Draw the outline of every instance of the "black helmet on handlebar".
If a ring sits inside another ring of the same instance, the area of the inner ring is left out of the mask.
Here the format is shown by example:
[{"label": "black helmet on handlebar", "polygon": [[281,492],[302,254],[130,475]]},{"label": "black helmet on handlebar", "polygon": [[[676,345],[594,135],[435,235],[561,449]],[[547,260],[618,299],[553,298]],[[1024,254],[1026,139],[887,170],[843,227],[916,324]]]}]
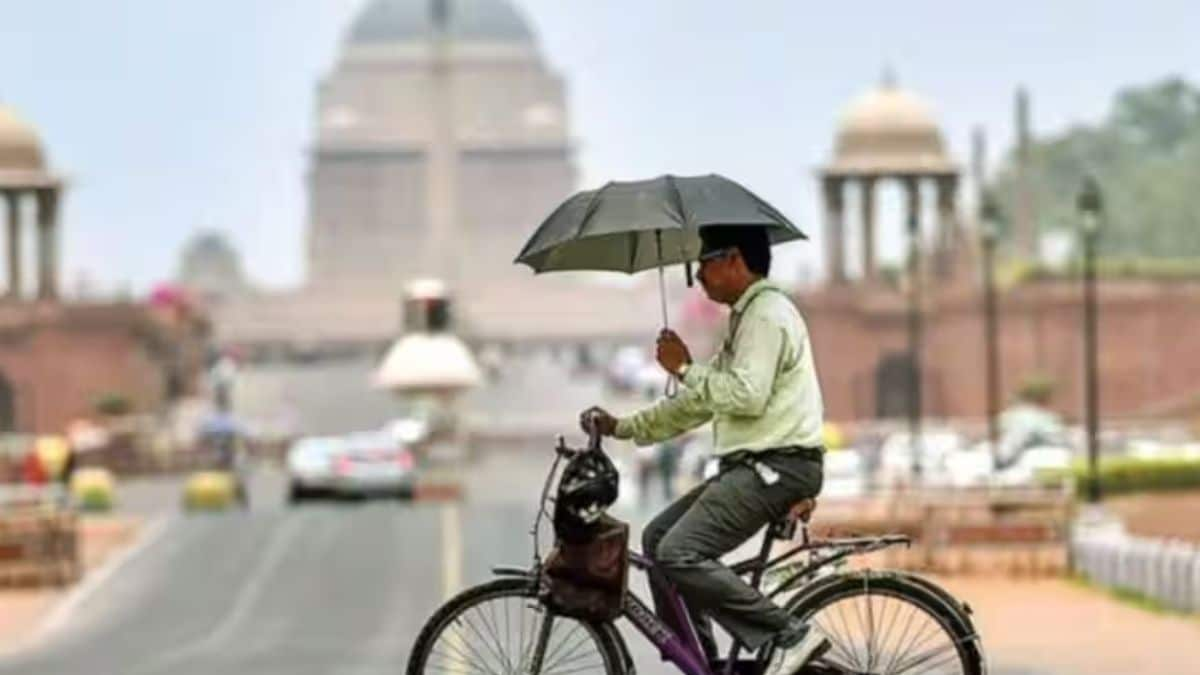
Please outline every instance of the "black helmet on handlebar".
[{"label": "black helmet on handlebar", "polygon": [[615,466],[603,451],[596,447],[586,451],[579,452],[572,457],[564,470],[559,482],[555,504],[553,522],[556,536],[565,541],[574,543],[586,541],[593,536],[595,527],[604,513],[618,498],[619,475]]}]

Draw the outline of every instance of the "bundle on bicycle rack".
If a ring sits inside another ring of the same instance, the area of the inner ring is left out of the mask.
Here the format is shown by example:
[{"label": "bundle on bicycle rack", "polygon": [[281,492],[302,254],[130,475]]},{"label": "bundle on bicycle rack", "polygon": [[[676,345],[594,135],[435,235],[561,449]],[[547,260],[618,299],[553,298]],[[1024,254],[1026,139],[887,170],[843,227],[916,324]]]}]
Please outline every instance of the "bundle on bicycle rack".
[{"label": "bundle on bicycle rack", "polygon": [[620,615],[627,582],[629,529],[628,524],[609,516],[605,511],[617,498],[618,475],[615,466],[602,451],[591,451],[575,454],[568,463],[559,482],[553,517],[556,543],[542,568],[542,601],[556,613],[592,622],[611,621]]}]

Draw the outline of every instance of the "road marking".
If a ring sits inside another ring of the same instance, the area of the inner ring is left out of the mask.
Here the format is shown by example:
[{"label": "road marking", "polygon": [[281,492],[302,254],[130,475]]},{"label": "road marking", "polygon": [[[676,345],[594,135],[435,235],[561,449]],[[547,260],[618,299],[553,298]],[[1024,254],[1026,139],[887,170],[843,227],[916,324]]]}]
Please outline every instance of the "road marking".
[{"label": "road marking", "polygon": [[234,631],[258,601],[263,592],[274,569],[282,560],[293,539],[301,529],[301,524],[310,518],[306,515],[288,516],[284,525],[276,530],[254,568],[246,577],[233,605],[207,635],[198,640],[183,644],[179,648],[167,651],[137,670],[138,673],[166,669],[198,653],[211,649],[232,636]]},{"label": "road marking", "polygon": [[76,611],[94,595],[110,579],[122,568],[128,564],[161,538],[172,518],[164,514],[156,517],[143,527],[134,543],[125,549],[110,557],[99,567],[88,574],[56,604],[54,608],[32,633],[5,652],[9,654],[19,652],[37,645],[62,628],[72,617]]},{"label": "road marking", "polygon": [[462,540],[460,508],[457,504],[452,503],[444,506],[441,511],[442,549],[442,587],[444,600],[448,600],[460,590],[462,585]]},{"label": "road marking", "polygon": [[[442,507],[441,513],[443,588],[443,597],[447,602],[460,590],[462,583],[462,545],[461,516],[458,504],[448,503]],[[447,633],[448,649],[453,653],[462,653],[464,649],[460,631],[454,630],[454,626],[448,624],[444,629]],[[450,675],[459,675],[464,672],[465,664],[451,663],[449,669]]]}]

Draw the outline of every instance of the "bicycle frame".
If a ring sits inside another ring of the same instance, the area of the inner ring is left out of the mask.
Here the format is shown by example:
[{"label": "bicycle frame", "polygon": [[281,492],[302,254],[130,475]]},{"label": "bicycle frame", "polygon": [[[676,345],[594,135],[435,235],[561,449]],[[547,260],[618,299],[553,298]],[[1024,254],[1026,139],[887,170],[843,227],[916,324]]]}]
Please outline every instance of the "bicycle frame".
[{"label": "bicycle frame", "polygon": [[[655,614],[653,610],[632,591],[626,591],[622,615],[645,637],[658,648],[664,657],[672,662],[686,675],[713,675],[687,611],[682,598],[674,588],[667,588],[666,592],[670,604],[663,610],[669,612],[676,625],[685,627],[684,634],[680,635]],[[631,552],[630,561],[636,568],[648,572],[653,568],[654,562],[639,553]]]},{"label": "bicycle frame", "polygon": [[[681,635],[632,591],[626,590],[621,614],[648,640],[658,648],[663,657],[675,664],[684,675],[733,675],[741,647],[736,638],[721,673],[715,673],[713,669],[720,661],[711,662],[701,644],[682,597],[672,586],[664,589],[668,605],[662,609],[674,625],[684,627]],[[805,527],[801,545],[774,558],[770,558],[771,547],[776,538],[768,527],[759,555],[732,565],[731,569],[740,576],[751,575],[751,586],[760,588],[763,574],[802,553],[831,550],[829,554],[817,557],[785,579],[766,596],[771,598],[809,578],[818,570],[848,557],[912,541],[906,535],[894,535],[810,541]],[[531,533],[534,539],[534,567],[533,572],[511,568],[492,568],[495,573],[537,577],[541,566],[538,535],[549,491],[560,460],[577,452],[566,447],[564,439],[560,436],[556,448],[556,456],[544,485],[537,515]],[[630,551],[629,564],[648,575],[655,567],[654,561],[640,553]],[[587,451],[599,451],[599,437],[592,433]]]}]

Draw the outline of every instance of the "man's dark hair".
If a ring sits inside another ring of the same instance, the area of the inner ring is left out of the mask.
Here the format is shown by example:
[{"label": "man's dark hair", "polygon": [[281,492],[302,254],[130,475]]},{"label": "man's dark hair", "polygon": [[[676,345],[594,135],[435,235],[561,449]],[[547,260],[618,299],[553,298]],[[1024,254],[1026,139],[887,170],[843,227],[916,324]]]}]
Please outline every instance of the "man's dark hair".
[{"label": "man's dark hair", "polygon": [[746,226],[716,225],[701,228],[702,252],[731,248],[737,248],[750,271],[757,275],[765,277],[769,275],[772,257],[769,235],[766,227]]}]

